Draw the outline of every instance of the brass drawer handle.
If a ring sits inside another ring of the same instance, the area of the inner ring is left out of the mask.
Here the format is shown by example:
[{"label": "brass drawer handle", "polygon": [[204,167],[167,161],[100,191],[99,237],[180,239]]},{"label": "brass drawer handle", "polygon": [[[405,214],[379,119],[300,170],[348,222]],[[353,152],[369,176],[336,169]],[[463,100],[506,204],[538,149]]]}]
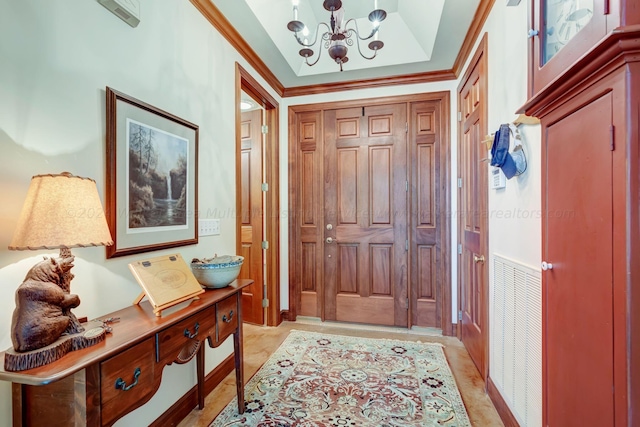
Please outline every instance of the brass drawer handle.
[{"label": "brass drawer handle", "polygon": [[229,316],[227,319],[227,315],[223,315],[222,319],[224,323],[229,323],[231,322],[234,315],[234,311],[232,309],[229,314]]},{"label": "brass drawer handle", "polygon": [[134,374],[134,382],[131,384],[127,386],[125,381],[121,378],[118,378],[115,383],[115,388],[123,391],[127,391],[129,390],[138,384],[138,381],[141,374],[141,370],[139,367],[135,369]]},{"label": "brass drawer handle", "polygon": [[195,333],[191,334],[188,328],[184,330],[184,336],[190,338],[188,339],[192,339],[195,338],[198,334],[199,328],[199,324],[200,323],[196,322],[194,328],[194,332]]}]

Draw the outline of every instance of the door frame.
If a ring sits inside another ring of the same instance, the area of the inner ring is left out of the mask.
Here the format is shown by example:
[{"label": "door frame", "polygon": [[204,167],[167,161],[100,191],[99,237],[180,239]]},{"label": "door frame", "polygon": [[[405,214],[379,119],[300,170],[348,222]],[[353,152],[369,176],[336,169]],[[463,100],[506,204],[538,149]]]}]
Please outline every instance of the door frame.
[{"label": "door frame", "polygon": [[[442,109],[441,126],[442,131],[440,164],[442,189],[445,206],[439,207],[438,213],[444,216],[440,232],[442,240],[442,281],[441,322],[443,335],[453,335],[452,310],[451,253],[451,190],[450,186],[451,178],[450,92],[446,91],[384,97],[288,106],[288,155],[289,159],[288,178],[288,189],[289,207],[288,216],[289,244],[288,254],[289,264],[289,309],[283,312],[283,319],[295,321],[301,301],[301,289],[295,281],[297,274],[297,265],[295,249],[296,243],[300,237],[297,222],[301,206],[297,196],[297,188],[301,175],[301,166],[296,162],[297,154],[297,130],[295,124],[296,114],[305,112],[379,105],[398,103],[408,103],[423,101],[439,101]],[[409,307],[408,316],[408,324],[411,328],[412,313]],[[409,284],[407,291],[411,299],[412,290]],[[317,254],[319,259],[324,259],[324,252]],[[324,141],[324,129],[320,129],[321,137]],[[410,192],[408,202],[411,207],[411,192]],[[407,282],[412,283],[408,272]],[[411,259],[411,252],[406,255]]]},{"label": "door frame", "polygon": [[266,218],[266,226],[264,231],[268,240],[268,248],[266,252],[266,272],[264,279],[267,289],[265,297],[269,302],[266,312],[266,326],[276,326],[281,323],[280,308],[280,269],[278,258],[280,247],[279,160],[279,129],[278,125],[279,109],[278,102],[236,61],[235,74],[235,106],[236,172],[235,176],[236,188],[236,251],[240,254],[241,246],[241,230],[242,222],[240,217],[242,209],[241,204],[241,125],[242,119],[240,107],[241,93],[243,91],[251,96],[265,111],[265,124],[269,130],[266,136],[265,148],[262,154],[264,158],[266,182],[269,186],[262,211]]},{"label": "door frame", "polygon": [[[475,68],[482,60],[485,73],[479,76],[482,81],[481,85],[485,90],[484,96],[481,97],[481,107],[480,121],[481,135],[486,135],[488,127],[488,102],[487,97],[488,79],[487,72],[488,62],[487,58],[488,40],[487,33],[485,33],[480,42],[460,81],[457,91],[457,98],[458,112],[460,112],[461,98],[461,92],[466,82]],[[485,307],[482,308],[484,329],[483,333],[485,340],[484,345],[485,351],[483,372],[479,372],[485,381],[488,377],[490,332],[489,317],[489,272],[491,256],[488,252],[489,246],[488,242],[489,238],[489,221],[488,215],[482,215],[483,221],[483,225],[485,232],[481,244],[482,252],[487,255],[486,264],[484,271],[484,283],[486,284],[484,294]],[[457,262],[457,311],[459,314],[462,309],[461,303],[462,299],[461,263]],[[458,120],[458,126],[457,141],[458,153],[460,152],[459,148],[462,143],[462,121]],[[460,234],[463,227],[463,215],[460,214],[457,221],[458,241],[460,243]],[[462,328],[458,322],[456,336],[461,339]],[[488,209],[488,186],[485,190],[486,198],[483,205]],[[457,209],[460,210],[460,191],[457,191]],[[460,158],[458,155],[457,166],[459,171],[461,167]]]}]

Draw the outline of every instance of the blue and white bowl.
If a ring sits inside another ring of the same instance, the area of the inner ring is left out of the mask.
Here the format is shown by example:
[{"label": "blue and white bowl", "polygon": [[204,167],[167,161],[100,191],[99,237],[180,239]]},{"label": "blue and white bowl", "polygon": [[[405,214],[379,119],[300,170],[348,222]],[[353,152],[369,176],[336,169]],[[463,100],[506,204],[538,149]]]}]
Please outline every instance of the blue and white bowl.
[{"label": "blue and white bowl", "polygon": [[191,268],[194,275],[200,284],[208,288],[222,288],[227,286],[236,279],[239,274],[244,258],[236,255],[224,255],[211,258],[198,259],[194,258],[191,263]]}]

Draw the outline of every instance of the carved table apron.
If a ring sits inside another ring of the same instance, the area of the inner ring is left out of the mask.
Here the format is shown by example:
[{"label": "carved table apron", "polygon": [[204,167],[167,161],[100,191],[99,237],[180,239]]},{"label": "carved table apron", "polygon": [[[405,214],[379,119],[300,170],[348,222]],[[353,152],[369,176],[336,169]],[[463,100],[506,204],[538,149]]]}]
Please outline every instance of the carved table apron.
[{"label": "carved table apron", "polygon": [[13,426],[36,426],[67,425],[107,426],[148,401],[159,388],[164,367],[173,363],[184,363],[196,357],[198,408],[204,408],[204,342],[206,338],[210,347],[217,347],[233,333],[238,405],[239,413],[244,413],[244,390],[241,303],[242,288],[250,285],[253,280],[239,279],[225,288],[208,290],[186,307],[176,310],[170,309],[160,317],[156,316],[148,302],[128,307],[102,317],[119,317],[120,321],[112,324],[113,330],[103,342],[88,348],[71,352],[53,363],[26,371],[10,372],[4,370],[4,352],[0,354],[0,380],[12,382],[13,408]]}]

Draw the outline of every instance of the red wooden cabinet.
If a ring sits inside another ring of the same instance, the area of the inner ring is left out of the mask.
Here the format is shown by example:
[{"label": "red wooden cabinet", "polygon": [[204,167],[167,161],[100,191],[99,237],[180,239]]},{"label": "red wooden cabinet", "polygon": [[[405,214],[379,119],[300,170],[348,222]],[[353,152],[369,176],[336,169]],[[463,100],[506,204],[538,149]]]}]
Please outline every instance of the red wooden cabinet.
[{"label": "red wooden cabinet", "polygon": [[[526,113],[540,118],[542,126],[542,230],[543,234],[542,253],[546,269],[543,273],[543,418],[545,426],[640,426],[640,304],[640,102],[640,25],[628,25],[607,33],[580,55],[570,49],[564,58],[562,49],[541,67],[537,62],[539,80],[532,97],[522,109]],[[621,6],[618,14],[623,22],[633,22],[640,10],[630,2]],[[555,70],[553,75],[539,72],[545,67]],[[571,55],[578,55],[574,61],[561,66]]]}]

